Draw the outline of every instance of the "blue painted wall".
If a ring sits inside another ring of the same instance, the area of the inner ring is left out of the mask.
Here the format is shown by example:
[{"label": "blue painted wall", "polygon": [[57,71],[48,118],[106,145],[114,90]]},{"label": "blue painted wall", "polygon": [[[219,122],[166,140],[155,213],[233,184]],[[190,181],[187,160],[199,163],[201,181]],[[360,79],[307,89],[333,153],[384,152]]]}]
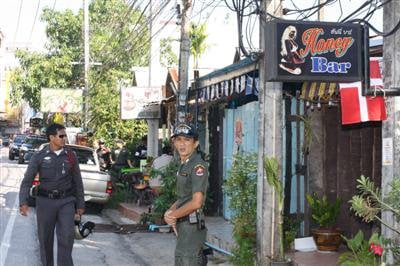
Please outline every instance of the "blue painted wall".
[{"label": "blue painted wall", "polygon": [[[223,154],[223,175],[224,181],[228,176],[229,168],[231,168],[233,155],[237,153],[237,151],[250,152],[258,152],[258,129],[259,105],[258,100],[241,106],[236,109],[225,109],[225,115],[223,125],[224,138],[223,145],[224,149]],[[243,129],[242,144],[238,147],[234,142],[234,128],[236,120],[241,120]],[[224,218],[229,219],[231,218],[231,211],[229,208],[229,198],[224,194],[223,201],[223,214]]]}]

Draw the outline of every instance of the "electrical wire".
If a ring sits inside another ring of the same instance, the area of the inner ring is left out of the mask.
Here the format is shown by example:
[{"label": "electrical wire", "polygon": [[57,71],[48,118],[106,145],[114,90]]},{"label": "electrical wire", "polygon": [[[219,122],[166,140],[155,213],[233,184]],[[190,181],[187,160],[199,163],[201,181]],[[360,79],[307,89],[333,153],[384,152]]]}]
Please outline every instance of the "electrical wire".
[{"label": "electrical wire", "polygon": [[[150,17],[147,22],[142,24],[143,26],[137,33],[135,38],[129,40],[129,46],[126,42],[120,46],[118,50],[113,50],[115,55],[115,51],[119,51],[123,49],[130,53],[141,52],[145,46],[164,28],[175,16],[174,12],[166,23],[156,32],[147,40],[143,42],[143,44],[139,48],[135,46],[142,40],[142,38],[147,28],[148,23],[152,23],[149,21],[153,21],[167,5],[171,1],[167,1],[154,15],[151,19]],[[119,60],[118,56],[113,56],[109,54],[108,58],[102,65],[99,70],[99,77],[100,74],[116,65]],[[97,84],[97,80],[93,86],[93,87]]]},{"label": "electrical wire", "polygon": [[[136,34],[136,36],[140,36],[145,33],[146,28],[147,30],[147,25],[152,22],[159,13],[161,10],[161,8],[156,12],[154,17],[152,18],[148,18],[146,22],[147,23],[144,23],[140,24],[140,22],[144,16],[145,13],[150,4],[150,0],[148,3],[142,11],[135,23],[132,27],[132,30],[127,35],[132,34],[136,32],[136,31],[140,31]],[[108,46],[108,45],[111,41],[118,33],[117,31],[114,31],[112,35],[106,43],[100,50],[100,54],[102,54],[102,50],[104,50],[104,48]],[[120,24],[120,29],[122,29],[125,24],[130,20],[126,19],[125,19],[123,24]],[[126,42],[131,41],[133,40],[131,38],[130,40],[126,40],[124,44],[121,46],[126,47],[128,43]],[[167,1],[163,8],[170,2],[168,1]],[[142,29],[138,28],[136,27],[142,27]],[[115,52],[115,50],[113,51],[109,51],[111,52]],[[137,37],[135,38],[139,38],[141,37]],[[107,57],[107,56],[108,55],[104,56]]]},{"label": "electrical wire", "polygon": [[368,5],[372,3],[372,0],[369,0],[365,2],[354,11],[343,19],[341,22],[345,22],[346,21],[360,12],[364,8]]},{"label": "electrical wire", "polygon": [[[142,50],[149,42],[153,40],[153,38],[161,32],[165,27],[175,16],[175,14],[173,14],[167,22],[157,31],[151,36],[150,35],[150,39],[145,42],[139,47],[135,47],[139,40],[134,43],[134,45],[132,45],[132,48],[137,48],[128,52],[135,53]],[[102,68],[99,72],[97,76],[101,76],[101,74],[114,66],[118,60],[113,61],[115,62],[111,62],[109,63],[107,68]],[[95,87],[100,80],[101,79],[97,79],[95,83],[94,83],[92,87]],[[150,55],[152,56],[149,58],[150,61],[154,55]]]},{"label": "electrical wire", "polygon": [[29,36],[28,40],[28,44],[30,43],[32,36],[35,25],[37,18],[37,16],[39,12],[40,4],[41,0],[38,0],[38,3],[34,19],[31,30]]},{"label": "electrical wire", "polygon": [[15,48],[16,37],[19,29],[19,25],[20,21],[21,12],[23,4],[23,0],[20,0],[19,12],[17,22],[16,28],[13,40],[13,48]]},{"label": "electrical wire", "polygon": [[[104,48],[108,46],[110,43],[116,36],[121,28],[123,28],[124,24],[128,22],[128,17],[131,13],[133,9],[135,2],[134,0],[128,7],[128,8],[121,20],[121,22],[120,20],[117,26],[116,26],[112,29],[112,33],[108,40],[105,43],[100,49],[100,51],[104,50]],[[135,30],[136,26],[138,26],[145,12],[149,6],[150,4],[150,0],[148,3],[142,11],[139,17],[133,26],[133,31]],[[106,28],[109,28],[110,24],[107,25]]]}]

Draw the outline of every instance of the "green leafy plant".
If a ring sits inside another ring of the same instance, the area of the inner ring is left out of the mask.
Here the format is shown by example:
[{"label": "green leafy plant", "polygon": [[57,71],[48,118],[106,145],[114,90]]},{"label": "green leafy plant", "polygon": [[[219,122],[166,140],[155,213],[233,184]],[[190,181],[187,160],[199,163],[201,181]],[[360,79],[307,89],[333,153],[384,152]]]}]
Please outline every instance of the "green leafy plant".
[{"label": "green leafy plant", "polygon": [[[380,189],[375,186],[374,182],[369,179],[369,178],[362,175],[357,181],[358,185],[359,194],[352,197],[353,198],[349,201],[351,205],[351,210],[353,210],[357,216],[361,217],[366,222],[370,222],[377,221],[398,234],[400,234],[400,229],[397,222],[393,225],[387,223],[381,219],[380,214],[381,212],[386,211],[392,213],[398,223],[400,220],[400,178],[394,178],[390,185],[390,189],[385,197],[383,197]],[[400,260],[400,249],[398,243],[398,236],[393,239],[387,239],[385,245],[385,250],[390,250],[396,263],[398,264]]]},{"label": "green leafy plant", "polygon": [[371,222],[376,220],[383,224],[388,228],[392,230],[398,234],[400,234],[400,229],[385,222],[379,216],[380,212],[384,211],[388,211],[392,213],[398,222],[400,221],[400,179],[394,179],[390,185],[391,189],[386,197],[382,199],[382,194],[380,189],[375,187],[375,185],[369,178],[362,175],[357,181],[358,184],[357,187],[360,192],[359,195],[354,195],[350,201],[351,205],[351,210],[353,210],[357,216],[361,217],[365,222]]},{"label": "green leafy plant", "polygon": [[292,249],[292,246],[296,237],[297,233],[299,230],[301,222],[301,219],[295,217],[284,215],[283,220],[283,230],[284,236],[283,234],[284,242],[284,250],[287,251]]},{"label": "green leafy plant", "polygon": [[312,218],[316,223],[318,223],[321,228],[332,228],[336,222],[338,215],[340,211],[341,204],[342,202],[340,198],[336,198],[335,202],[332,203],[328,201],[326,195],[323,195],[321,199],[315,192],[312,194],[306,194],[306,198],[311,208]]},{"label": "green leafy plant", "polygon": [[163,215],[168,208],[175,202],[177,197],[176,194],[176,174],[178,167],[178,162],[173,160],[167,166],[167,167],[160,171],[152,169],[150,175],[154,178],[161,174],[161,188],[159,193],[156,197],[153,204],[154,208],[153,209],[154,213],[159,213],[157,214]]},{"label": "green leafy plant", "polygon": [[[115,138],[120,138],[128,142],[144,134],[147,130],[146,121],[120,120],[120,97],[118,97],[120,84],[124,81],[132,78],[132,66],[143,66],[147,64],[149,47],[149,34],[146,16],[123,0],[93,0],[90,4],[90,17],[91,29],[90,33],[91,61],[96,62],[101,62],[101,66],[95,66],[90,70],[89,81],[90,86],[87,100],[85,100],[89,105],[90,120],[87,126],[92,129],[96,138],[104,138],[109,145]],[[59,11],[47,7],[43,9],[41,19],[46,25],[46,32],[48,41],[45,52],[34,52],[22,50],[15,51],[20,65],[10,73],[10,81],[12,88],[9,95],[13,106],[20,106],[24,100],[28,102],[30,107],[36,110],[40,110],[41,88],[80,88],[84,86],[83,71],[83,65],[71,65],[73,61],[77,62],[81,61],[83,52],[82,23],[82,10],[75,14],[71,10]],[[82,113],[68,115],[68,123],[76,126],[82,126]]]},{"label": "green leafy plant", "polygon": [[[120,203],[125,201],[126,197],[126,190],[123,189],[122,184],[120,185],[122,186],[117,188],[119,189],[115,189],[111,195],[111,196],[106,205],[107,208],[117,208],[119,204]],[[119,184],[118,186],[120,186]]]},{"label": "green leafy plant", "polygon": [[205,51],[207,48],[206,40],[208,36],[206,33],[206,24],[199,24],[191,23],[190,28],[189,36],[191,41],[190,48],[190,52],[194,59],[194,66],[197,70],[198,66],[198,63],[201,56]]},{"label": "green leafy plant", "polygon": [[282,183],[280,179],[280,168],[278,160],[274,157],[270,158],[264,158],[264,169],[267,181],[274,189],[278,204],[278,209],[279,213],[278,220],[278,224],[279,246],[279,254],[278,258],[272,258],[281,261],[285,261],[284,244],[283,218],[283,212],[284,192]]},{"label": "green leafy plant", "polygon": [[384,239],[376,233],[372,234],[369,240],[365,240],[363,232],[360,230],[353,238],[349,239],[343,236],[342,236],[346,241],[347,245],[351,252],[345,252],[340,255],[338,261],[341,266],[374,266],[381,265],[383,256],[385,255],[384,244]]},{"label": "green leafy plant", "polygon": [[233,250],[234,257],[232,259],[232,263],[235,265],[254,265],[256,256],[256,228],[257,180],[257,155],[253,153],[246,153],[242,154],[234,155],[232,167],[228,173],[228,177],[223,188],[230,200],[229,205],[232,210],[233,235],[238,247]]}]

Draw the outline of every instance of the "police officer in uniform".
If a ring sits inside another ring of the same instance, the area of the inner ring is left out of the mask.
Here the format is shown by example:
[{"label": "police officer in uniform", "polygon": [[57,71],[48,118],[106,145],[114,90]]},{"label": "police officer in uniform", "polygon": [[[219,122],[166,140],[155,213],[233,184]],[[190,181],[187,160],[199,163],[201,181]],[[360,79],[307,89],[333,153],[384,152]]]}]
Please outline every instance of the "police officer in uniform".
[{"label": "police officer in uniform", "polygon": [[54,260],[53,252],[54,232],[55,226],[56,228],[58,247],[57,262],[58,266],[73,266],[72,251],[74,240],[74,216],[84,214],[84,195],[83,184],[76,154],[72,151],[65,148],[66,133],[64,126],[57,124],[52,124],[46,130],[46,134],[50,144],[42,150],[34,154],[30,161],[22,182],[20,188],[19,198],[20,206],[20,212],[23,216],[27,216],[28,212],[28,197],[31,186],[35,176],[39,173],[39,178],[40,184],[36,199],[36,208],[38,235],[40,246],[40,253],[43,266],[54,266]]},{"label": "police officer in uniform", "polygon": [[177,200],[164,215],[165,221],[169,224],[173,226],[177,234],[177,242],[175,252],[175,266],[187,266],[206,265],[206,259],[203,254],[202,249],[204,243],[206,239],[206,231],[202,210],[205,200],[208,183],[208,172],[206,164],[197,150],[199,144],[197,134],[192,126],[185,124],[179,124],[176,128],[172,137],[175,148],[179,155],[180,163],[177,173]]},{"label": "police officer in uniform", "polygon": [[133,167],[132,163],[130,159],[130,155],[129,151],[125,146],[124,142],[123,141],[118,139],[115,143],[116,143],[117,148],[113,150],[111,154],[112,164],[112,169],[117,175],[121,169],[130,167],[131,168]]}]

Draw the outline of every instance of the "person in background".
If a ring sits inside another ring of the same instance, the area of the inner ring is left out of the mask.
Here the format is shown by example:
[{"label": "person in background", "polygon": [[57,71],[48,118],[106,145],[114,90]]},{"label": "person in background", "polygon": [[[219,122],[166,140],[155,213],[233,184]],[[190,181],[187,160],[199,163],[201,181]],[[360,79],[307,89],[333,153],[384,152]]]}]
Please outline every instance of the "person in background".
[{"label": "person in background", "polygon": [[124,142],[121,140],[116,140],[116,149],[115,149],[111,152],[111,156],[112,170],[117,173],[119,173],[122,168],[134,168],[130,159],[130,155],[128,150],[125,146]]},{"label": "person in background", "polygon": [[197,151],[199,143],[197,134],[192,126],[185,124],[180,124],[175,129],[172,138],[175,149],[179,155],[180,164],[177,173],[177,201],[165,212],[164,217],[165,221],[174,228],[177,235],[177,240],[175,252],[175,266],[192,265],[206,265],[207,261],[203,253],[203,245],[206,239],[206,230],[202,209],[204,205],[208,183],[208,169],[205,162]]},{"label": "person in background", "polygon": [[111,151],[107,146],[106,148],[104,140],[100,139],[98,142],[98,148],[96,149],[96,153],[98,157],[100,166],[100,170],[104,171],[109,170],[109,169],[111,165]]},{"label": "person in background", "polygon": [[139,144],[136,148],[134,154],[134,164],[135,166],[139,166],[140,165],[140,161],[143,160],[147,159],[147,135],[146,135],[144,136],[143,136]]},{"label": "person in background", "polygon": [[43,266],[54,266],[54,260],[53,252],[54,232],[56,227],[57,241],[57,266],[73,266],[72,251],[74,240],[74,221],[75,215],[83,215],[85,206],[83,184],[78,162],[76,154],[71,150],[65,148],[66,134],[64,126],[57,124],[52,124],[47,128],[46,133],[49,143],[45,148],[37,152],[32,156],[20,187],[19,200],[20,206],[19,210],[21,215],[27,216],[29,208],[27,204],[29,193],[35,176],[39,173],[40,181],[40,185],[37,192],[36,203],[37,232],[39,240],[41,261]]},{"label": "person in background", "polygon": [[[162,149],[162,153],[160,156],[153,160],[152,164],[152,168],[158,171],[160,171],[164,170],[167,166],[173,159],[171,147],[169,145],[165,145]],[[160,187],[161,185],[161,175],[158,175],[154,178],[150,179],[149,184],[151,188],[155,188],[156,189]]]}]

